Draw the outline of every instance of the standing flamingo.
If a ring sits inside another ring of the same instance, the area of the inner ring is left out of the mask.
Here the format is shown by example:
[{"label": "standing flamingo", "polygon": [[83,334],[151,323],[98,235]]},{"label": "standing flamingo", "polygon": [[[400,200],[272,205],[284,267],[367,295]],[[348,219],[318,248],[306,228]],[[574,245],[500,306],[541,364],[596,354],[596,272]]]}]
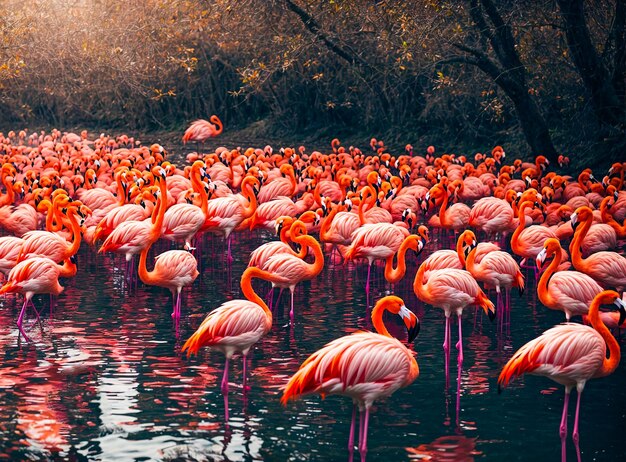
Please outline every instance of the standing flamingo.
[{"label": "standing flamingo", "polygon": [[242,194],[232,194],[225,197],[221,197],[211,200],[207,205],[207,218],[203,227],[207,231],[223,235],[228,240],[228,259],[229,265],[232,261],[231,247],[232,231],[253,214],[257,208],[256,189],[260,187],[260,183],[258,179],[252,176],[247,176],[242,182],[241,188]]},{"label": "standing flamingo", "polygon": [[541,269],[546,259],[553,256],[553,260],[541,276],[537,288],[538,297],[542,304],[549,308],[564,311],[568,323],[572,316],[587,314],[589,307],[595,296],[603,290],[601,286],[589,276],[584,273],[576,271],[556,271],[561,261],[561,248],[560,243],[557,239],[551,238],[546,240],[543,248],[536,258],[537,267]]},{"label": "standing flamingo", "polygon": [[365,332],[357,332],[337,339],[329,343],[309,357],[287,383],[281,402],[285,405],[289,399],[295,399],[305,394],[318,393],[322,396],[332,394],[344,395],[352,398],[354,404],[348,446],[350,453],[354,450],[354,433],[357,405],[361,412],[359,435],[359,448],[361,460],[365,460],[370,409],[375,400],[389,396],[398,389],[409,385],[419,376],[419,368],[413,351],[391,336],[383,322],[383,313],[387,311],[400,316],[403,320],[408,332],[408,343],[412,343],[419,331],[419,320],[405,305],[401,298],[394,296],[387,296],[378,301],[372,311],[372,321],[377,333]]},{"label": "standing flamingo", "polygon": [[[506,364],[502,370],[498,379],[499,386],[506,386],[513,377],[528,373],[547,377],[565,386],[565,399],[559,432],[562,445],[562,460],[566,461],[567,415],[570,392],[575,385],[578,395],[574,426],[572,437],[580,460],[578,427],[581,395],[589,379],[607,376],[617,368],[620,360],[620,346],[603,322],[599,314],[599,305],[615,303],[620,313],[620,324],[626,317],[626,305],[615,291],[603,291],[596,295],[589,308],[588,318],[592,327],[571,323],[565,323],[547,330],[540,336],[521,347]],[[608,345],[609,357],[606,355]]]},{"label": "standing flamingo", "polygon": [[[459,241],[462,237],[469,246],[470,251],[466,259],[466,265],[467,269],[475,279],[495,288],[497,295],[497,310],[505,306],[503,312],[509,308],[509,302],[510,288],[517,287],[521,296],[524,290],[524,278],[517,263],[509,253],[498,250],[493,250],[482,256],[481,260],[476,262],[477,252],[477,248],[476,237],[472,231],[467,230],[459,237]],[[504,287],[506,303],[503,304],[501,290]],[[504,319],[504,314],[502,314],[500,319]]]},{"label": "standing flamingo", "polygon": [[212,115],[209,120],[199,119],[193,122],[192,123],[185,132],[182,140],[185,145],[190,140],[202,145],[209,139],[217,136],[223,132],[223,125],[220,119],[216,115]]},{"label": "standing flamingo", "polygon": [[[476,281],[468,271],[452,268],[432,271],[427,260],[420,265],[414,281],[414,292],[419,299],[435,307],[443,308],[445,316],[445,330],[443,347],[445,356],[446,382],[448,384],[449,372],[449,359],[451,334],[450,329],[450,315],[457,314],[459,339],[456,345],[458,352],[458,363],[460,367],[463,361],[462,324],[462,314],[465,307],[472,304],[476,304],[482,307],[492,321],[495,317],[495,308],[493,304],[480,288]],[[430,271],[427,280],[424,279],[426,271]]]},{"label": "standing flamingo", "polygon": [[22,327],[23,318],[28,304],[32,304],[31,298],[36,294],[46,294],[57,295],[61,293],[63,288],[58,281],[59,277],[63,275],[63,267],[47,257],[33,257],[18,263],[10,272],[6,282],[0,289],[0,294],[7,293],[20,293],[24,295],[24,302],[17,321],[17,325],[20,332],[28,342],[29,339]]},{"label": "standing flamingo", "polygon": [[281,278],[254,267],[249,267],[243,274],[241,280],[241,289],[246,299],[232,300],[224,303],[207,315],[199,327],[185,343],[182,348],[183,352],[187,351],[188,356],[197,353],[201,347],[205,346],[219,350],[226,356],[221,388],[222,393],[228,393],[228,378],[229,362],[233,355],[239,353],[243,354],[243,383],[244,391],[247,391],[247,356],[251,348],[268,333],[272,325],[272,314],[268,307],[254,290],[251,282],[254,277],[278,283],[284,282]]},{"label": "standing flamingo", "polygon": [[595,253],[584,259],[582,258],[581,245],[585,238],[593,220],[593,212],[588,206],[578,207],[570,217],[572,226],[575,230],[574,237],[570,245],[570,251],[572,255],[572,263],[576,269],[589,275],[603,286],[615,288],[622,293],[626,290],[626,258],[615,252],[603,251]]}]

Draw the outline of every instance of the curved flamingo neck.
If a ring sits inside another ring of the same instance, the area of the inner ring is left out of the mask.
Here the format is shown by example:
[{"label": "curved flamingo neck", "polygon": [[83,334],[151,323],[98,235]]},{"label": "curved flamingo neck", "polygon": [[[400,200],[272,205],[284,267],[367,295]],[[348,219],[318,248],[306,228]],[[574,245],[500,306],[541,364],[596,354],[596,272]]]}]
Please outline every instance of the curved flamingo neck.
[{"label": "curved flamingo neck", "polygon": [[118,205],[120,206],[125,204],[126,197],[125,196],[124,188],[122,184],[122,172],[118,172],[115,176],[116,181],[117,185],[117,191]]},{"label": "curved flamingo neck", "polygon": [[322,224],[319,235],[322,242],[329,242],[331,239],[331,235],[329,231],[333,220],[340,209],[337,207],[332,207],[331,211]]},{"label": "curved flamingo neck", "polygon": [[319,243],[314,237],[307,234],[304,234],[291,239],[296,242],[302,246],[308,246],[312,248],[314,257],[314,262],[310,264],[307,264],[309,276],[314,276],[320,273],[323,268],[324,264],[324,258],[323,253],[321,247]]},{"label": "curved flamingo neck", "polygon": [[392,336],[387,329],[384,323],[383,318],[383,314],[387,309],[387,305],[384,303],[380,303],[375,306],[372,311],[372,322],[374,327],[378,334],[388,337],[392,337]]},{"label": "curved flamingo neck", "polygon": [[560,247],[556,252],[553,252],[553,259],[548,266],[541,276],[537,286],[537,291],[539,300],[546,306],[553,306],[555,301],[552,296],[548,289],[549,280],[556,271],[561,262],[562,256]]},{"label": "curved flamingo neck", "polygon": [[[255,193],[254,195],[253,187],[251,183],[252,180],[245,179],[242,184],[242,195],[246,198],[248,202],[248,206],[243,208],[244,210],[244,219],[249,217],[253,215],[257,208],[257,201]],[[252,178],[251,176],[247,178]]]},{"label": "curved flamingo neck", "polygon": [[13,189],[13,185],[12,181],[8,179],[8,175],[3,172],[2,177],[2,182],[6,189],[6,193],[0,200],[0,206],[8,205],[12,205],[14,201],[15,194]]},{"label": "curved flamingo neck", "polygon": [[74,263],[69,259],[65,259],[60,267],[60,269],[59,276],[62,277],[67,278],[74,277],[77,273],[77,267],[75,263]]},{"label": "curved flamingo neck", "polygon": [[601,213],[602,221],[612,227],[615,231],[621,235],[626,234],[626,222],[621,225],[615,219],[608,209],[608,203],[613,197],[607,196],[602,200],[600,208]]},{"label": "curved flamingo neck", "polygon": [[426,271],[426,266],[423,262],[419,267],[416,276],[414,280],[413,288],[416,295],[420,298],[423,293],[424,289],[423,279]]},{"label": "curved flamingo neck", "polygon": [[442,226],[446,227],[450,227],[450,223],[448,220],[447,209],[449,202],[448,194],[445,186],[442,186],[443,195],[442,196],[442,203],[440,207],[439,216],[440,222]]},{"label": "curved flamingo neck", "polygon": [[[463,250],[463,240],[461,236],[457,239],[456,247],[456,251],[460,261],[463,267],[465,267],[467,263],[465,255]],[[476,251],[477,247],[476,247],[469,253],[474,253],[474,258]]]},{"label": "curved flamingo neck", "polygon": [[524,229],[526,224],[525,215],[525,210],[529,203],[524,201],[519,208],[519,223],[512,236],[511,237],[511,244],[512,248],[518,248],[518,240],[521,233]]},{"label": "curved flamingo neck", "polygon": [[394,284],[400,281],[404,276],[406,272],[406,252],[418,238],[416,235],[410,235],[405,238],[397,252],[397,267],[393,269],[393,255],[386,258],[385,271],[384,275],[387,281]]},{"label": "curved flamingo neck", "polygon": [[578,229],[575,231],[573,240],[571,242],[570,247],[571,261],[574,267],[578,269],[585,266],[585,261],[582,256],[581,246],[583,241],[587,234],[592,224],[593,216],[590,214],[586,220],[579,224]]},{"label": "curved flamingo neck", "polygon": [[290,196],[292,196],[296,193],[297,189],[297,182],[295,176],[295,175],[293,168],[289,169],[287,175],[292,187],[291,193]]},{"label": "curved flamingo neck", "polygon": [[192,169],[191,176],[191,180],[192,186],[195,192],[199,193],[201,199],[201,203],[200,207],[205,217],[208,215],[208,197],[202,181],[200,177],[199,167],[198,169]]},{"label": "curved flamingo neck", "polygon": [[66,251],[67,257],[75,255],[78,251],[80,247],[81,241],[81,229],[79,224],[76,218],[76,209],[71,210],[67,217],[69,221],[73,239],[72,243],[68,247]]},{"label": "curved flamingo neck", "polygon": [[359,205],[358,213],[361,226],[365,224],[366,222],[364,211],[366,201],[371,197],[374,200],[371,202],[375,203],[376,198],[374,186],[368,185],[363,192],[363,196]]},{"label": "curved flamingo neck", "polygon": [[594,375],[594,377],[602,377],[611,374],[617,367],[621,358],[621,353],[619,345],[617,341],[603,322],[599,314],[600,299],[597,296],[591,304],[589,309],[588,318],[592,326],[602,337],[608,346],[609,352],[609,357],[604,359],[601,367]]},{"label": "curved flamingo neck", "polygon": [[222,133],[223,129],[223,125],[221,121],[216,115],[212,115],[209,120],[212,123],[217,127],[214,131],[213,136],[216,136]]}]

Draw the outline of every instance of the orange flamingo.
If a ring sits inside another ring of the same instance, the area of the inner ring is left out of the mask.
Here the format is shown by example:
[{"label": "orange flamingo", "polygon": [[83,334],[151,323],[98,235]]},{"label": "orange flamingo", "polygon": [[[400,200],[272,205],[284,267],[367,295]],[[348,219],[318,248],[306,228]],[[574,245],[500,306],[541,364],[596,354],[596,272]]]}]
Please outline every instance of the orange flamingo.
[{"label": "orange flamingo", "polygon": [[354,403],[348,446],[350,453],[354,450],[354,433],[357,405],[362,413],[359,432],[359,449],[362,460],[365,460],[370,409],[375,400],[389,396],[398,389],[409,385],[419,376],[419,368],[413,351],[391,336],[383,322],[383,312],[388,311],[401,317],[408,331],[408,343],[412,343],[419,331],[419,320],[405,305],[401,298],[394,296],[387,296],[378,301],[372,311],[372,321],[377,333],[365,332],[357,332],[332,341],[309,357],[287,383],[281,401],[284,405],[291,399],[296,399],[304,394],[318,393],[323,396],[333,394],[351,397]]},{"label": "orange flamingo", "polygon": [[[498,379],[499,386],[506,386],[513,377],[528,373],[547,377],[565,386],[565,399],[559,432],[562,444],[562,461],[566,460],[567,415],[570,392],[575,385],[578,393],[577,405],[572,436],[578,453],[579,433],[578,427],[581,395],[589,379],[607,376],[617,368],[620,360],[620,346],[603,322],[599,314],[600,305],[613,303],[619,308],[621,322],[626,318],[626,305],[615,291],[603,291],[596,295],[589,308],[588,318],[592,327],[571,323],[565,323],[554,327],[546,331],[540,336],[521,347],[506,364],[502,370]],[[608,345],[609,357],[606,358]]]},{"label": "orange flamingo", "polygon": [[277,276],[254,267],[248,267],[241,277],[241,289],[246,299],[232,300],[224,303],[207,315],[199,327],[185,343],[182,348],[183,352],[187,351],[188,356],[197,353],[201,347],[206,346],[220,351],[226,356],[221,388],[222,393],[228,393],[228,380],[229,362],[233,355],[241,353],[243,357],[243,383],[244,391],[247,391],[247,356],[251,348],[270,331],[272,324],[272,314],[268,307],[255,291],[252,286],[252,278],[259,278],[278,283],[286,281]]},{"label": "orange flamingo", "polygon": [[581,245],[585,238],[593,220],[593,211],[588,207],[585,206],[577,208],[570,218],[572,226],[575,230],[574,237],[570,245],[570,251],[572,255],[572,263],[577,270],[587,274],[597,281],[601,285],[605,287],[612,287],[623,293],[626,289],[626,258],[615,252],[603,251],[595,253],[583,259],[581,249]]},{"label": "orange flamingo", "polygon": [[568,322],[572,316],[587,314],[590,304],[596,295],[603,290],[601,286],[589,276],[584,273],[576,271],[556,271],[561,261],[561,248],[560,243],[557,239],[551,238],[546,240],[544,247],[536,257],[537,267],[541,269],[546,259],[553,256],[553,260],[541,276],[537,287],[538,297],[542,304],[549,308],[564,311]]}]

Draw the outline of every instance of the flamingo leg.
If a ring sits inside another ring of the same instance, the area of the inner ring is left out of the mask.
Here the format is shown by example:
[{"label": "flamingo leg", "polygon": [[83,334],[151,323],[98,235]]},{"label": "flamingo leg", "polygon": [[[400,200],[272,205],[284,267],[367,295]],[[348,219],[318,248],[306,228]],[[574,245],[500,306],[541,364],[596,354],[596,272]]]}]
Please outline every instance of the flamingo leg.
[{"label": "flamingo leg", "polygon": [[366,294],[369,294],[370,284],[371,266],[371,262],[368,266],[368,271],[367,276],[366,287],[365,285]]},{"label": "flamingo leg", "polygon": [[229,234],[228,241],[228,251],[227,258],[229,266],[231,263],[232,265],[233,258],[231,252],[231,237]]},{"label": "flamingo leg", "polygon": [[460,368],[463,362],[463,352],[462,331],[462,318],[460,313],[458,316],[458,327],[459,339],[456,345],[456,347],[458,350],[458,362],[459,368]]},{"label": "flamingo leg", "polygon": [[562,461],[566,461],[566,447],[567,425],[567,419],[568,405],[570,393],[570,387],[566,387],[564,400],[564,404],[561,422],[559,429],[559,434],[561,439],[562,453]]},{"label": "flamingo leg", "polygon": [[582,390],[578,390],[577,399],[577,404],[575,416],[574,427],[572,435],[572,438],[577,450],[578,456],[578,460],[580,461],[579,438],[578,423],[579,425],[579,415],[581,398],[582,394]]},{"label": "flamingo leg", "polygon": [[356,417],[357,406],[354,402],[353,407],[353,408],[351,424],[349,433],[348,450],[352,454],[354,450],[354,432]]},{"label": "flamingo leg", "polygon": [[247,364],[248,360],[247,355],[244,354],[243,357],[243,393],[246,394],[246,392],[250,390],[250,388],[247,384]]},{"label": "flamingo leg", "polygon": [[444,342],[443,346],[444,352],[444,357],[445,379],[445,386],[447,390],[449,383],[449,365],[450,343],[450,319],[447,315],[445,319],[444,336]]},{"label": "flamingo leg", "polygon": [[226,395],[228,392],[228,378],[229,360],[227,357],[225,361],[224,372],[223,377],[221,383],[221,389],[222,393]]},{"label": "flamingo leg", "polygon": [[291,322],[293,323],[294,319],[294,295],[295,287],[291,287],[293,288],[290,288],[291,295],[291,299],[290,318]]},{"label": "flamingo leg", "polygon": [[28,304],[28,300],[25,298],[22,308],[18,317],[17,324],[19,331],[24,337],[25,341],[30,341],[29,337],[26,334],[22,327],[22,322],[25,312],[26,308]]},{"label": "flamingo leg", "polygon": [[362,438],[359,442],[359,450],[362,461],[365,461],[367,452],[367,438],[369,419],[369,406],[365,406],[365,414],[362,433]]}]

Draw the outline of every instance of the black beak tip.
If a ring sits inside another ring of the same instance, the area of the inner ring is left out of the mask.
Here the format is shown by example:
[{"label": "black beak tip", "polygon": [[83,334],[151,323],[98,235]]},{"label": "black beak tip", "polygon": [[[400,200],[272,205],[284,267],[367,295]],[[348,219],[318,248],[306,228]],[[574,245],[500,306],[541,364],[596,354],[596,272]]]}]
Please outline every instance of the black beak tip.
[{"label": "black beak tip", "polygon": [[419,321],[412,327],[407,329],[408,335],[408,343],[412,343],[418,335],[420,330],[420,325]]},{"label": "black beak tip", "polygon": [[620,309],[620,314],[618,324],[618,326],[621,326],[624,322],[626,319],[626,310],[624,309]]},{"label": "black beak tip", "polygon": [[575,231],[577,228],[580,222],[579,221],[575,222],[572,226],[573,230]]}]

